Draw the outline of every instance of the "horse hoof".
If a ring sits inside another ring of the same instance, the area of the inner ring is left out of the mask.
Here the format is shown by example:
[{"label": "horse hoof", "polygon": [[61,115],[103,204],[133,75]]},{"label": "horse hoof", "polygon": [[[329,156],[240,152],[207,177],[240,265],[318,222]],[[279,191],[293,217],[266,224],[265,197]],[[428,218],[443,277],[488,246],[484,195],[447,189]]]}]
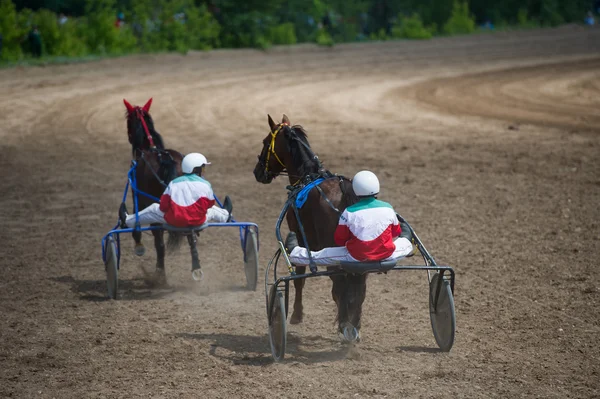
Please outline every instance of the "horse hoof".
[{"label": "horse hoof", "polygon": [[360,333],[358,329],[351,324],[349,323],[345,323],[343,327],[341,325],[340,328],[340,334],[341,338],[344,343],[356,343],[360,342]]},{"label": "horse hoof", "polygon": [[201,269],[197,269],[192,271],[192,277],[194,281],[202,281],[203,279],[203,273]]},{"label": "horse hoof", "polygon": [[290,320],[290,324],[298,324],[302,323],[303,319],[303,315],[298,313],[294,312],[291,317]]},{"label": "horse hoof", "polygon": [[140,244],[138,245],[136,245],[134,250],[135,254],[136,255],[140,257],[144,255],[145,253],[145,249],[144,245]]}]

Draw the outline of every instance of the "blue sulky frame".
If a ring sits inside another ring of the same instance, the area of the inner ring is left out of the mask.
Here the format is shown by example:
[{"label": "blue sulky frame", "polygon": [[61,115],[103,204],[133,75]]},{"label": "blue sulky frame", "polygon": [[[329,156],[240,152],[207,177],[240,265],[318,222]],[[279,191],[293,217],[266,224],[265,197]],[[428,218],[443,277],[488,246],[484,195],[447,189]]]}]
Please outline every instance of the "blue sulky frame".
[{"label": "blue sulky frame", "polygon": [[[119,221],[101,240],[103,262],[106,263],[106,248],[108,236],[115,238],[117,253],[117,271],[120,267],[120,234],[125,233],[130,233],[137,231],[168,230],[165,226],[149,226],[141,227],[139,223],[138,195],[142,195],[153,200],[158,203],[160,199],[138,189],[136,178],[137,161],[132,161],[132,165],[128,172],[128,180],[124,190],[122,203],[126,201],[129,188],[131,186],[137,225],[133,228],[119,228]],[[239,229],[241,247],[244,252],[244,260],[246,260],[246,255],[245,251],[246,245],[246,240],[249,232],[252,228],[256,234],[257,246],[257,251],[259,248],[259,230],[257,224],[249,222],[237,222],[233,220],[226,223],[206,223],[202,226],[192,227],[187,231],[199,231],[211,227],[238,227]],[[221,202],[215,195],[215,199],[218,205],[222,206]],[[181,231],[185,231],[186,229],[177,228],[172,230]]]},{"label": "blue sulky frame", "polygon": [[[449,351],[453,344],[455,326],[453,301],[455,280],[455,273],[452,267],[437,265],[435,261],[412,228],[398,213],[397,218],[408,225],[413,237],[413,243],[417,248],[423,259],[425,265],[396,265],[396,262],[375,262],[369,263],[349,262],[336,267],[330,267],[325,271],[319,271],[309,252],[310,272],[303,274],[297,274],[286,252],[280,229],[284,218],[290,207],[296,216],[297,220],[300,220],[294,198],[290,198],[284,205],[277,221],[275,231],[279,247],[267,266],[265,273],[265,287],[266,307],[268,322],[270,327],[275,313],[277,295],[283,295],[284,308],[283,321],[284,325],[289,313],[289,291],[290,281],[307,278],[339,275],[351,273],[363,274],[368,273],[386,273],[392,270],[422,270],[427,272],[430,294],[430,315],[435,338],[442,351]],[[285,337],[278,337],[284,343],[278,348],[279,352],[271,345],[273,357],[277,361],[283,358],[285,351]],[[277,269],[279,261],[282,256],[287,267],[288,274],[278,278]],[[438,303],[444,293],[444,309],[439,311],[447,313],[438,316]],[[304,230],[300,223],[299,230],[304,242],[307,242]],[[446,283],[451,293],[443,292],[446,288]],[[447,312],[452,312],[451,320],[448,319]],[[437,284],[431,284],[435,280]]]}]

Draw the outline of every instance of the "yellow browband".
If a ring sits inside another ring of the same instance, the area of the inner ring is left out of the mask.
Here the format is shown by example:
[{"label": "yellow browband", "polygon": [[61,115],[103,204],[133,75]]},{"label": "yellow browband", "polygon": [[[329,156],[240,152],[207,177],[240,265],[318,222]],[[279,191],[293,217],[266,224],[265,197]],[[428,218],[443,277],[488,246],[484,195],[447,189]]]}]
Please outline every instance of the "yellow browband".
[{"label": "yellow browband", "polygon": [[275,150],[275,140],[277,135],[284,125],[285,126],[289,126],[289,124],[285,123],[281,123],[275,131],[276,132],[270,132],[272,138],[270,143],[269,148],[266,159],[265,170],[266,172],[270,171],[268,169],[269,161],[271,153],[275,156],[276,159],[285,170],[285,165],[280,159],[276,153]]}]

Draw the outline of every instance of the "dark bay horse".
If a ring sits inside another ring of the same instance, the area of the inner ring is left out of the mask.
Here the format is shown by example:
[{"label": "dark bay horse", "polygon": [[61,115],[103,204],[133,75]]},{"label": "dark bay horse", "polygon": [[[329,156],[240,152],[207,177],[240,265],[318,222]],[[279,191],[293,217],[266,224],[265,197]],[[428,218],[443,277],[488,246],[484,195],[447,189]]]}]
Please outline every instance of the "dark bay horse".
[{"label": "dark bay horse", "polygon": [[[256,181],[267,185],[276,177],[283,173],[287,173],[291,185],[296,185],[306,176],[322,172],[320,163],[309,145],[306,133],[300,125],[292,126],[287,116],[283,115],[282,123],[277,124],[268,116],[270,132],[263,141],[263,147],[254,170]],[[316,189],[312,189],[305,204],[298,212],[304,229],[309,248],[313,251],[335,246],[334,235],[340,216],[327,202]],[[362,275],[345,274],[330,277],[333,281],[332,296],[338,307],[337,323],[341,333],[349,324],[358,331],[360,329],[362,308],[366,293],[366,274]],[[351,181],[344,178],[334,178],[323,181],[320,186],[325,195],[340,212],[358,200],[353,191]],[[295,324],[302,322],[303,318],[302,294],[305,280],[294,280],[295,292],[295,299],[290,323]],[[285,216],[290,230],[296,232],[301,246],[306,246],[302,238],[294,212],[290,210]],[[306,266],[296,266],[297,274],[305,274]]]},{"label": "dark bay horse", "polygon": [[[153,99],[149,99],[143,107],[133,106],[127,101],[123,100],[127,110],[126,114],[128,138],[132,148],[132,155],[137,162],[136,177],[138,189],[155,197],[160,198],[169,182],[182,174],[181,168],[182,154],[172,149],[165,149],[162,137],[155,129],[149,110]],[[158,277],[164,277],[164,263],[165,253],[164,230],[152,230],[157,256],[156,270]],[[138,231],[132,233],[136,244],[135,249],[136,256],[144,255],[145,249],[141,241],[142,234]],[[138,205],[140,211],[153,203],[152,199],[142,195],[138,195]]]}]

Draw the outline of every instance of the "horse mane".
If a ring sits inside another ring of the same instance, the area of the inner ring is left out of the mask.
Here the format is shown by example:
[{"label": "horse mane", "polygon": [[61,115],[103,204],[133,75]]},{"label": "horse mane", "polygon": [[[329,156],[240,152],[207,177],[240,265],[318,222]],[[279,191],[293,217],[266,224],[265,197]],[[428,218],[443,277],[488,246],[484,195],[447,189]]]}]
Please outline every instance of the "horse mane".
[{"label": "horse mane", "polygon": [[[287,139],[287,150],[291,153],[292,159],[301,177],[307,176],[312,173],[318,173],[322,165],[318,160],[314,158],[315,155],[311,148],[307,138],[307,133],[301,125],[295,125],[287,128],[284,132]],[[358,202],[359,198],[354,193],[351,180],[343,176],[338,176],[341,178],[340,185],[343,195],[343,202],[341,205],[343,209]],[[310,149],[310,153],[305,146],[299,143],[299,141],[305,144]]]},{"label": "horse mane", "polygon": [[[135,154],[137,150],[144,150],[149,149],[149,145],[141,119],[138,117],[136,112],[126,112],[129,141],[132,146],[132,154]],[[157,149],[161,150],[165,149],[162,137],[155,129],[152,118],[149,113],[142,110],[141,112],[149,132]]]},{"label": "horse mane", "polygon": [[[319,162],[314,157],[314,153],[311,148],[307,138],[307,134],[304,128],[300,125],[296,125],[285,128],[284,133],[287,139],[287,148],[297,169],[300,176],[297,177],[303,177],[313,173],[317,173],[320,166]],[[310,151],[307,151],[307,146]],[[306,146],[302,145],[303,142]]]}]

